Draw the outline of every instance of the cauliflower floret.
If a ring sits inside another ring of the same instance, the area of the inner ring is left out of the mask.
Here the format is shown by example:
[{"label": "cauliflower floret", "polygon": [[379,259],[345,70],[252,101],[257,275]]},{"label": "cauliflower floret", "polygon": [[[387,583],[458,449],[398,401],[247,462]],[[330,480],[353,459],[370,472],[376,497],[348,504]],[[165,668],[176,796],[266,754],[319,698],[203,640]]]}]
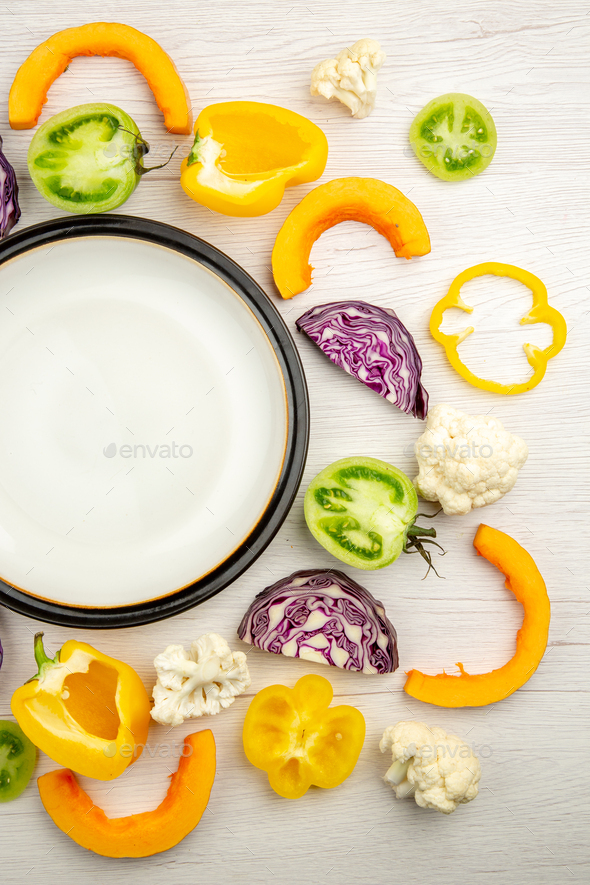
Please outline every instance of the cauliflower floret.
[{"label": "cauliflower floret", "polygon": [[433,407],[428,413],[425,431],[413,445],[420,471],[414,482],[417,492],[426,500],[440,502],[446,515],[465,514],[474,509],[496,502],[512,489],[517,479],[519,470],[527,461],[528,449],[524,440],[506,431],[500,421],[489,416],[471,416],[444,404]]},{"label": "cauliflower floret", "polygon": [[245,654],[241,652],[232,653],[226,641],[218,634],[210,633],[202,636],[191,644],[191,650],[188,654],[181,645],[169,645],[164,652],[156,656],[154,663],[158,678],[152,694],[155,703],[150,715],[158,722],[174,726],[179,725],[186,719],[216,714],[233,703],[236,697],[244,692],[251,682]]},{"label": "cauliflower floret", "polygon": [[399,721],[396,726],[387,727],[379,744],[382,754],[391,750],[393,762],[384,779],[394,790],[398,799],[413,795],[417,804],[421,807],[435,809],[445,814],[450,814],[461,804],[471,801],[478,795],[478,784],[481,774],[480,764],[469,746],[458,737],[447,733],[440,727],[429,727],[423,723],[415,721]]},{"label": "cauliflower floret", "polygon": [[358,41],[350,48],[346,48],[339,52],[335,59],[328,59],[317,64],[311,74],[311,95],[323,95],[327,99],[337,98],[351,110],[353,117],[364,118],[374,110],[377,86],[376,74],[384,63],[386,56],[377,41],[366,38]]}]

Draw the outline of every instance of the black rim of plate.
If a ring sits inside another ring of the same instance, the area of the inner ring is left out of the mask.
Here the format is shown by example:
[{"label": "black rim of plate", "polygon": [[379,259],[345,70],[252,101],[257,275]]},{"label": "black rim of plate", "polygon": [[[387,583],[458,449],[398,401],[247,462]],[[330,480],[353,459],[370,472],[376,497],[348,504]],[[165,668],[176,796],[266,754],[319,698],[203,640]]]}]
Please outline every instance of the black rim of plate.
[{"label": "black rim of plate", "polygon": [[103,216],[60,218],[32,226],[10,236],[0,244],[0,264],[37,247],[72,238],[91,236],[116,236],[143,240],[179,252],[211,270],[228,284],[245,302],[255,315],[270,341],[280,365],[286,392],[288,424],[286,451],[280,476],[270,501],[255,527],[238,549],[207,575],[191,584],[162,598],[131,605],[112,608],[89,608],[50,602],[24,592],[0,579],[0,603],[12,610],[29,617],[60,626],[86,628],[117,628],[142,625],[164,619],[192,608],[226,588],[248,569],[266,548],[277,533],[288,513],[299,488],[306,460],[309,437],[309,401],[304,371],[293,339],[278,311],[260,286],[233,260],[206,241],[173,226],[138,217],[108,214]]}]

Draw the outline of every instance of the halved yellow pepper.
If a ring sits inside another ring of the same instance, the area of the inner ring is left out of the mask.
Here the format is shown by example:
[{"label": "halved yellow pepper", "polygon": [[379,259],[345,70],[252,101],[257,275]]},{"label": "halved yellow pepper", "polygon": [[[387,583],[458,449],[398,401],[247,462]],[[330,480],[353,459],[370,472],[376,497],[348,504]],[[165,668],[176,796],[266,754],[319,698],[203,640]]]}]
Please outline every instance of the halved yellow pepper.
[{"label": "halved yellow pepper", "polygon": [[270,785],[281,797],[294,799],[301,797],[312,784],[325,788],[333,788],[342,783],[353,771],[364,742],[365,732],[365,721],[361,712],[353,707],[345,705],[329,707],[334,695],[329,680],[312,674],[300,678],[293,689],[280,684],[270,686],[258,692],[247,711],[243,729],[243,742],[246,755],[251,764],[267,773]]},{"label": "halved yellow pepper", "polygon": [[190,153],[181,166],[181,186],[192,199],[221,214],[233,216],[256,216],[268,213],[279,205],[286,187],[316,180],[324,171],[328,153],[328,142],[322,130],[306,118],[294,112],[274,105],[255,102],[237,101],[210,105],[200,112],[195,125],[195,141]]},{"label": "halved yellow pepper", "polygon": [[[514,395],[530,390],[540,383],[545,374],[548,361],[559,353],[565,344],[567,335],[567,327],[564,317],[554,308],[548,305],[546,287],[540,279],[531,273],[516,266],[494,262],[487,262],[472,267],[464,271],[455,278],[447,294],[437,303],[432,312],[430,322],[430,331],[435,340],[443,345],[451,365],[463,378],[476,387],[493,392]],[[458,352],[458,347],[475,329],[471,326],[456,334],[447,334],[440,331],[444,311],[454,307],[472,314],[473,308],[465,303],[461,297],[460,291],[465,283],[477,277],[487,275],[510,277],[522,283],[532,291],[533,307],[520,321],[521,325],[526,324],[545,323],[553,328],[553,340],[551,345],[543,349],[527,342],[524,346],[527,359],[533,370],[533,375],[526,381],[510,385],[480,378],[470,371],[460,358]]]},{"label": "halved yellow pepper", "polygon": [[11,709],[19,725],[32,742],[56,762],[81,774],[101,780],[110,780],[121,774],[141,753],[147,737],[150,720],[150,699],[137,673],[129,665],[103,654],[87,644],[73,640],[67,641],[52,660],[45,653],[42,640],[43,633],[36,633],[34,644],[38,673],[13,693]]}]

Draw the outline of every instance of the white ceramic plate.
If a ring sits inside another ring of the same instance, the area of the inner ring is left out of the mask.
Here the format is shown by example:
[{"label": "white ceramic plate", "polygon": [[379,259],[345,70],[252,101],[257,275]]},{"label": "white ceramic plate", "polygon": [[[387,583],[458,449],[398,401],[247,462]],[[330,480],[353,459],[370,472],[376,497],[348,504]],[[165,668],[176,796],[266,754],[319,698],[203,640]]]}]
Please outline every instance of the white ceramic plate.
[{"label": "white ceramic plate", "polygon": [[289,398],[276,347],[240,288],[188,254],[133,234],[133,220],[127,219],[130,229],[124,237],[108,230],[90,235],[68,222],[69,236],[31,247],[5,260],[0,269],[0,574],[6,583],[48,603],[85,608],[146,605],[202,581],[239,552],[264,515],[282,477],[289,434]]}]

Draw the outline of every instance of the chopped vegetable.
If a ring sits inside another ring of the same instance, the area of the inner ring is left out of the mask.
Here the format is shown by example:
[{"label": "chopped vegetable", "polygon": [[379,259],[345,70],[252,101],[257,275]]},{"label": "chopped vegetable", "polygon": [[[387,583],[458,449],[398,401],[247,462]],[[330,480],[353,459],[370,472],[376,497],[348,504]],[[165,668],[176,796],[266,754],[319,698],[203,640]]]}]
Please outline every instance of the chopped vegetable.
[{"label": "chopped vegetable", "polygon": [[0,802],[8,802],[20,796],[31,779],[37,758],[37,749],[25,734],[18,724],[7,720],[0,720]]},{"label": "chopped vegetable", "polygon": [[322,130],[306,118],[292,111],[274,105],[255,102],[237,101],[211,105],[202,110],[195,124],[195,141],[190,153],[181,166],[181,186],[192,199],[214,211],[231,216],[258,216],[269,212],[278,206],[283,197],[285,188],[316,180],[324,171],[328,154],[328,142]]},{"label": "chopped vegetable", "polygon": [[360,119],[366,117],[374,110],[377,87],[376,75],[387,57],[376,40],[365,38],[344,49],[334,58],[320,62],[314,67],[311,77],[311,96],[320,95],[329,100],[335,98],[347,106],[351,111],[353,116]]},{"label": "chopped vegetable", "polygon": [[135,190],[143,174],[159,167],[144,168],[143,157],[149,150],[149,145],[142,138],[134,121],[118,107],[108,104],[87,104],[78,106],[53,116],[41,126],[32,139],[28,153],[28,168],[35,185],[44,198],[58,208],[75,213],[92,214],[110,211],[123,204]]},{"label": "chopped vegetable", "polygon": [[340,571],[310,569],[296,572],[268,587],[256,596],[243,618],[237,632],[241,639],[269,652],[366,673],[390,673],[396,670],[399,662],[395,629],[387,617],[382,603],[378,601],[364,588]]},{"label": "chopped vegetable", "polygon": [[470,747],[458,737],[437,726],[430,727],[423,723],[413,720],[399,722],[384,731],[379,747],[382,753],[392,752],[392,764],[384,777],[385,783],[393,788],[398,799],[414,796],[416,802],[420,807],[434,809],[445,814],[451,814],[460,805],[471,801],[479,794],[478,785],[481,775],[480,763]]},{"label": "chopped vegetable", "polygon": [[66,69],[75,56],[113,56],[130,60],[146,79],[163,114],[167,132],[190,135],[192,124],[192,111],[187,90],[172,61],[156,41],[129,25],[116,23],[94,22],[58,32],[36,48],[18,70],[9,94],[9,121],[12,129],[29,129],[35,126],[47,99],[47,93],[52,84]]},{"label": "chopped vegetable", "polygon": [[497,136],[494,122],[489,112],[481,102],[469,95],[458,93],[448,93],[430,101],[415,118],[410,129],[410,142],[416,155],[431,173],[439,178],[448,181],[469,179],[484,171],[493,159],[497,143]]},{"label": "chopped vegetable", "polygon": [[304,500],[305,519],[310,530],[318,542],[333,555],[347,564],[366,570],[378,569],[393,563],[402,552],[418,551],[433,569],[430,555],[422,545],[426,543],[435,543],[436,529],[422,529],[415,525],[418,503],[416,492],[409,478],[399,469],[381,460],[367,457],[351,457],[334,462],[318,474],[309,485]]},{"label": "chopped vegetable", "polygon": [[471,675],[466,672],[461,663],[456,664],[460,670],[460,676],[449,675],[444,672],[435,676],[426,675],[416,670],[410,670],[404,688],[408,694],[424,702],[446,707],[483,706],[500,700],[510,695],[531,678],[540,662],[546,649],[550,619],[550,604],[543,578],[529,553],[508,535],[498,530],[482,524],[478,529],[473,543],[478,553],[498,568],[506,577],[505,585],[522,605],[524,609],[523,624],[516,637],[516,652],[513,658],[502,667],[487,673]]},{"label": "chopped vegetable", "polygon": [[[150,700],[137,673],[127,664],[105,655],[83,642],[69,639],[51,660],[45,653],[41,633],[36,633],[34,644],[38,673],[13,693],[11,709],[20,726],[31,741],[57,763],[68,766],[83,775],[102,780],[110,780],[118,776],[139,757],[146,741],[150,719]],[[123,746],[130,748],[128,753],[122,753]]]},{"label": "chopped vegetable", "polygon": [[315,188],[292,210],[278,233],[272,253],[272,267],[275,283],[282,297],[287,300],[311,286],[312,268],[309,261],[312,245],[326,230],[343,221],[351,220],[371,225],[390,242],[396,256],[409,258],[430,253],[430,239],[422,217],[415,205],[393,186],[377,179],[351,177],[329,181]]},{"label": "chopped vegetable", "polygon": [[372,305],[362,301],[349,301],[321,305],[310,309],[296,321],[297,328],[309,336],[334,363],[408,414],[423,419],[428,411],[428,395],[421,382],[422,362],[411,334],[401,322],[393,310]]},{"label": "chopped vegetable", "polygon": [[244,750],[251,764],[267,773],[270,787],[283,798],[296,799],[305,794],[311,785],[326,788],[334,788],[343,782],[353,771],[363,745],[365,736],[365,719],[358,709],[345,705],[330,707],[333,697],[333,690],[329,681],[318,675],[307,675],[299,679],[293,689],[279,684],[270,686],[258,692],[251,703],[245,718],[243,733]]},{"label": "chopped vegetable", "polygon": [[101,855],[109,857],[146,857],[168,850],[176,845],[197,826],[208,802],[216,771],[216,757],[214,736],[209,729],[185,736],[177,770],[172,774],[167,794],[158,807],[151,811],[113,819],[108,817],[81,788],[70,770],[62,769],[49,772],[38,779],[39,794],[46,810],[58,828],[81,846]]},{"label": "chopped vegetable", "polygon": [[[567,334],[567,327],[563,316],[554,308],[548,305],[546,288],[540,279],[531,273],[515,266],[493,262],[488,262],[471,267],[459,274],[452,283],[447,294],[434,307],[430,321],[430,331],[435,340],[443,345],[447,356],[453,367],[462,377],[474,386],[492,392],[513,395],[528,391],[538,385],[545,375],[548,361],[557,355],[565,345]],[[465,283],[475,278],[488,274],[501,277],[509,277],[522,283],[531,290],[533,307],[520,321],[520,325],[543,323],[550,325],[553,330],[553,340],[551,345],[544,349],[529,343],[523,345],[527,359],[533,370],[533,374],[527,381],[510,385],[482,379],[473,374],[461,360],[458,353],[458,346],[474,331],[474,327],[468,327],[460,333],[448,334],[439,331],[444,312],[450,308],[457,308],[471,314],[474,309],[463,301],[460,292]]]},{"label": "chopped vegetable", "polygon": [[174,726],[180,725],[187,719],[216,714],[233,704],[235,698],[244,692],[251,682],[245,654],[241,652],[232,653],[226,641],[219,634],[209,633],[192,642],[190,653],[185,651],[182,645],[171,645],[154,659],[158,679],[153,690],[154,706],[150,714],[157,722]]},{"label": "chopped vegetable", "polygon": [[14,169],[5,156],[2,149],[2,139],[0,135],[0,239],[6,236],[16,224],[21,216],[21,212],[18,200],[18,185]]},{"label": "chopped vegetable", "polygon": [[467,514],[472,510],[496,502],[512,489],[516,482],[518,473],[528,458],[528,448],[524,440],[506,431],[500,421],[488,415],[472,416],[445,405],[437,405],[429,411],[425,431],[413,445],[420,473],[413,481],[418,494],[430,501],[439,501],[446,515]]}]

